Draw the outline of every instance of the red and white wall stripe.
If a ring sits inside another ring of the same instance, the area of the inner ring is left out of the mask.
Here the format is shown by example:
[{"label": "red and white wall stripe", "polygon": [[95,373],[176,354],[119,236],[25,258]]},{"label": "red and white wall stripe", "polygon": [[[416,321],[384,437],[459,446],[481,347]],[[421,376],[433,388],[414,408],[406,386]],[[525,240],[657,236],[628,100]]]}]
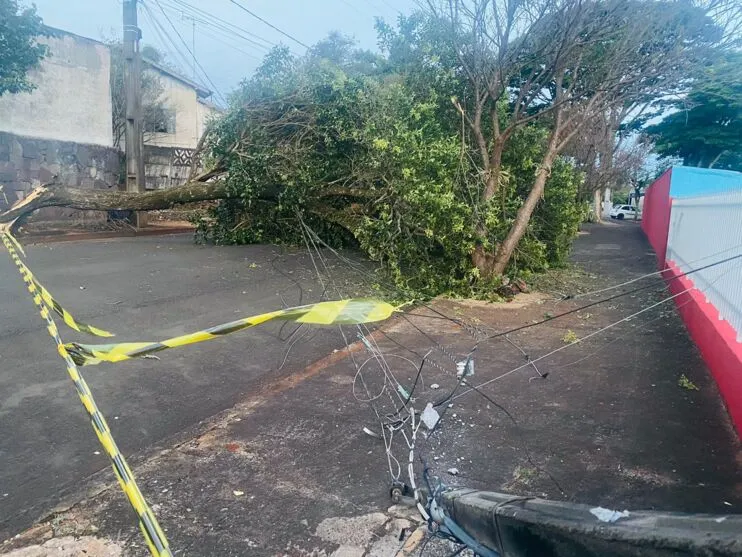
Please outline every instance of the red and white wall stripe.
[{"label": "red and white wall stripe", "polygon": [[742,254],[742,173],[681,167],[673,167],[652,184],[645,193],[642,227],[657,255],[658,264],[673,294],[683,293],[674,300],[693,340],[697,345],[717,384],[739,435],[742,436],[742,257],[704,268],[711,264]]}]

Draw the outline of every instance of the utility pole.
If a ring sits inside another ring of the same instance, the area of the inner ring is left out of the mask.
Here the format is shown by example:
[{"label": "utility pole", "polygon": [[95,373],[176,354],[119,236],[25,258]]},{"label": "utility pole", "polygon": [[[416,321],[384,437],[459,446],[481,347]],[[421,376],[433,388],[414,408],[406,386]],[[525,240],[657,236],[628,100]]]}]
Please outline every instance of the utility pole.
[{"label": "utility pole", "polygon": [[[137,0],[123,0],[123,43],[125,68],[124,73],[124,82],[126,102],[126,121],[125,144],[126,168],[126,191],[134,193],[144,192],[145,188],[145,174],[143,152],[142,108],[141,97],[141,57],[139,49],[139,43],[141,35],[137,20]],[[138,227],[144,224],[143,214],[133,213],[133,224]]]}]

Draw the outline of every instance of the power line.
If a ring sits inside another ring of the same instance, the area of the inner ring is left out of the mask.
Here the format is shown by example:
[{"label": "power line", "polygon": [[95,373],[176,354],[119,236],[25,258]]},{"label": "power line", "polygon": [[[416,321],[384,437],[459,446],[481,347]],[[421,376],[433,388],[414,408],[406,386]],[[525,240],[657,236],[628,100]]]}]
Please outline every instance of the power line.
[{"label": "power line", "polygon": [[213,14],[195,7],[183,0],[168,0],[165,4],[166,7],[176,12],[187,13],[191,17],[204,24],[239,38],[259,48],[267,50],[271,47],[276,45],[275,43],[244,29]]},{"label": "power line", "polygon": [[[544,319],[505,331],[487,336],[484,341],[489,340],[543,324],[548,322],[589,308],[621,297],[652,288],[655,284],[650,284],[604,298],[578,307],[559,314],[544,318]],[[708,268],[742,258],[742,254],[739,254],[678,274],[669,280],[673,281],[682,277],[687,276]]]},{"label": "power line", "polygon": [[219,24],[227,28],[229,28],[241,35],[244,34],[263,43],[268,46],[276,46],[276,43],[265,38],[211,13],[196,7],[183,0],[168,0],[186,9],[205,18],[210,19]]},{"label": "power line", "polygon": [[275,26],[239,3],[235,0],[230,0],[230,2],[261,22],[288,38],[307,49],[311,49],[309,46],[293,36]]},{"label": "power line", "polygon": [[175,33],[178,37],[185,48],[193,58],[195,63],[201,71],[203,75],[219,97],[221,98],[222,102],[226,105],[228,104],[225,97],[224,97],[208,75],[201,64],[199,63],[194,54],[176,27],[163,8],[159,0],[154,0],[160,9],[163,15],[170,25]]},{"label": "power line", "polygon": [[[668,268],[664,268],[653,272],[648,273],[624,282],[600,289],[582,293],[566,296],[565,299],[573,299],[586,297],[616,289],[642,280],[654,276],[662,275],[668,271]],[[701,261],[727,253],[731,251],[739,251],[742,249],[742,245],[737,245],[730,248],[711,254],[704,256],[692,261],[685,262],[685,265],[689,267]]]},{"label": "power line", "polygon": [[261,59],[254,54],[247,51],[229,42],[214,32],[207,32],[202,29],[198,31],[208,37],[250,58],[259,62]]},{"label": "power line", "polygon": [[[622,323],[630,320],[652,309],[675,299],[697,288],[693,285],[675,294],[671,295],[632,314],[599,329],[571,343],[559,347],[539,357],[524,364],[483,382],[475,386],[465,383],[469,390],[450,397],[450,400],[458,399],[472,391],[501,379],[535,363],[545,359],[563,350],[571,347],[586,340],[604,332]],[[706,289],[699,289],[700,293]]]},{"label": "power line", "polygon": [[396,14],[402,15],[402,12],[397,8],[392,5],[386,0],[380,0],[386,7],[396,12],[398,13]]},{"label": "power line", "polygon": [[357,13],[362,16],[366,16],[369,14],[365,14],[359,10],[356,6],[352,4],[347,0],[340,0],[341,2],[342,3]]},{"label": "power line", "polygon": [[186,67],[190,64],[190,61],[186,59],[184,55],[164,29],[146,4],[141,4],[144,9],[143,14],[150,23],[158,38],[161,46],[168,53],[170,57],[174,59],[177,63]]}]

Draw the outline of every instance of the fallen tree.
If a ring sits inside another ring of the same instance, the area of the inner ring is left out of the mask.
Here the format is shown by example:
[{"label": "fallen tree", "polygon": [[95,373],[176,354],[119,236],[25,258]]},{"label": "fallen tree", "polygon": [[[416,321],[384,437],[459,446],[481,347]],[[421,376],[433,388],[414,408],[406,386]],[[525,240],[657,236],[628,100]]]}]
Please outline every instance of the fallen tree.
[{"label": "fallen tree", "polygon": [[[564,263],[582,215],[578,196],[582,175],[574,160],[561,154],[599,116],[685,86],[680,76],[688,64],[704,62],[706,49],[715,42],[716,28],[700,8],[668,2],[601,0],[545,0],[536,4],[481,0],[471,3],[448,0],[431,2],[431,10],[400,19],[397,28],[378,26],[384,55],[354,50],[342,36],[331,36],[299,59],[280,46],[270,52],[253,77],[242,83],[225,115],[211,124],[202,143],[207,163],[215,170],[174,189],[133,195],[118,191],[78,190],[48,184],[0,217],[5,223],[40,207],[61,206],[84,209],[141,211],[168,208],[177,203],[219,199],[200,226],[204,237],[216,243],[302,243],[304,221],[332,245],[353,245],[381,264],[398,285],[431,295],[447,292],[468,295],[485,292],[504,275],[526,274]],[[638,16],[649,8],[656,17]]]},{"label": "fallen tree", "polygon": [[145,211],[167,209],[179,204],[201,201],[229,198],[230,194],[223,179],[209,182],[190,182],[174,188],[137,193],[114,190],[69,188],[63,185],[54,183],[46,184],[32,191],[26,198],[10,207],[6,212],[0,214],[0,223],[10,223],[39,209],[47,207],[65,207],[74,209],[106,211],[113,210],[124,210]]},{"label": "fallen tree", "polygon": [[[62,207],[83,210],[110,211],[148,211],[170,209],[177,205],[202,201],[212,201],[237,197],[234,191],[229,189],[226,179],[211,180],[212,176],[221,172],[210,171],[199,178],[209,181],[200,181],[198,177],[194,180],[173,188],[136,193],[114,190],[72,188],[58,183],[49,183],[36,188],[22,200],[14,204],[6,211],[0,214],[0,224],[12,223],[24,218],[37,210],[48,207]],[[263,190],[258,200],[270,203],[277,203],[285,186],[277,185]],[[340,196],[364,196],[364,192],[338,187],[325,190],[320,197],[325,198]],[[310,212],[324,213],[320,204],[315,207],[309,206]]]}]

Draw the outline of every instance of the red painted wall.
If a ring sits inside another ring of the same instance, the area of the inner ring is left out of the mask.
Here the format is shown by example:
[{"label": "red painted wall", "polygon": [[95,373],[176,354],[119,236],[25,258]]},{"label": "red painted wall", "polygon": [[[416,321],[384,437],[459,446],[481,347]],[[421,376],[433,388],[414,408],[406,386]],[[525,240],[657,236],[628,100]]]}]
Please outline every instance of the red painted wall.
[{"label": "red painted wall", "polygon": [[670,188],[672,168],[668,170],[649,186],[645,192],[641,226],[656,253],[659,269],[664,267],[667,246],[671,209]]},{"label": "red painted wall", "polygon": [[693,288],[693,282],[689,276],[681,276],[682,272],[673,261],[667,261],[667,270],[663,275],[668,282],[668,287],[673,294],[692,288],[687,292],[675,298],[675,302],[693,340],[700,350],[703,358],[715,379],[738,434],[742,439],[742,343],[736,342],[736,332],[728,322],[720,319],[719,313],[713,304],[707,302],[704,294]]}]

